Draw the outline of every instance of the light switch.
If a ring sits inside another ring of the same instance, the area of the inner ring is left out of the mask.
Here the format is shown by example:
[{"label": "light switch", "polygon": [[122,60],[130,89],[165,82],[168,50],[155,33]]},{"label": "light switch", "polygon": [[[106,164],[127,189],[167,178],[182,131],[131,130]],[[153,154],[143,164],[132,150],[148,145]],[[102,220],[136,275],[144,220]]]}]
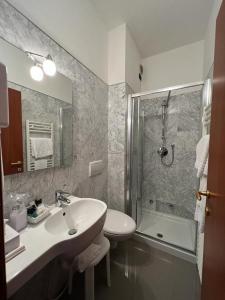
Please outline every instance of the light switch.
[{"label": "light switch", "polygon": [[95,176],[101,174],[103,170],[104,166],[103,161],[101,160],[97,160],[99,161],[94,161],[89,163],[89,177]]}]

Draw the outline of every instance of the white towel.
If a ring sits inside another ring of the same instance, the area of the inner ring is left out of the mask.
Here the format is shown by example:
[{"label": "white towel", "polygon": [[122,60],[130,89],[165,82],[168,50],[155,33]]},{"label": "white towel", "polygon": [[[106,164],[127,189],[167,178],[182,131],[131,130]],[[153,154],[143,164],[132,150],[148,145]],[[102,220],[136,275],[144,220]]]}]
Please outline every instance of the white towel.
[{"label": "white towel", "polygon": [[35,170],[46,169],[47,167],[47,159],[38,159],[40,160],[35,160],[34,165]]},{"label": "white towel", "polygon": [[208,158],[207,158],[203,172],[203,174],[202,175],[207,177],[208,175]]},{"label": "white towel", "polygon": [[211,120],[211,105],[207,106],[209,107],[204,108],[202,119],[203,126],[206,126],[210,124]]},{"label": "white towel", "polygon": [[[200,197],[202,198],[201,201],[199,201],[197,200],[195,213],[194,217],[195,221],[197,221],[199,225],[199,232],[203,233],[204,232],[205,220],[205,215],[206,201],[206,197],[204,196]],[[206,176],[202,176],[200,180],[200,185],[199,189],[202,191],[206,191],[207,189],[207,178]]]},{"label": "white towel", "polygon": [[42,157],[52,156],[53,154],[53,144],[52,139],[48,138],[30,138],[31,140],[32,156],[36,158],[34,159],[44,158]]},{"label": "white towel", "polygon": [[196,147],[196,158],[195,167],[197,170],[197,177],[199,178],[204,174],[206,177],[208,173],[208,162],[209,144],[209,135],[206,135],[201,138]]}]

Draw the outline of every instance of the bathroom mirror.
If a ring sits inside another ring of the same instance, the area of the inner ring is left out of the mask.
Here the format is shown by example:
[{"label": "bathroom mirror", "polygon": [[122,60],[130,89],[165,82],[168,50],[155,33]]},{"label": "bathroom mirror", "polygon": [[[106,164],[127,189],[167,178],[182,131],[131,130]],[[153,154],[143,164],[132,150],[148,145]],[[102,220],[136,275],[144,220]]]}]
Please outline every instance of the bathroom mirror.
[{"label": "bathroom mirror", "polygon": [[4,159],[3,163],[4,167],[5,175],[39,170],[54,167],[66,167],[72,164],[73,149],[72,114],[72,83],[70,79],[57,72],[54,77],[44,76],[43,80],[38,82],[32,79],[30,75],[30,68],[34,63],[23,50],[17,48],[0,38],[0,60],[7,66],[9,94],[9,111],[11,115],[10,127],[4,130],[2,134]]}]

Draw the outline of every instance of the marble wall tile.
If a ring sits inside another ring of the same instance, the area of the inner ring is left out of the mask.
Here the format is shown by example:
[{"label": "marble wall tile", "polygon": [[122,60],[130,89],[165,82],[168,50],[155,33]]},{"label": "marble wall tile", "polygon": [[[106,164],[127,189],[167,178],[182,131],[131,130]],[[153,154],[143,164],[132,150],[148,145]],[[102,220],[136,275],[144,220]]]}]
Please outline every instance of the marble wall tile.
[{"label": "marble wall tile", "polygon": [[109,103],[108,118],[108,203],[110,208],[116,209],[121,211],[125,211],[125,167],[126,125],[127,99],[128,94],[132,93],[132,89],[125,83],[109,86],[108,99]]},{"label": "marble wall tile", "polygon": [[117,154],[113,154],[109,153],[108,158],[108,202],[109,206],[111,209],[115,209],[120,211],[124,211],[125,209],[124,192],[124,155],[123,153]]},{"label": "marble wall tile", "polygon": [[172,95],[170,99],[166,124],[166,128],[167,146],[170,152],[166,160],[171,161],[171,150],[170,146],[173,142],[175,145],[175,157],[174,164],[169,168],[162,165],[157,150],[161,144],[162,127],[161,114],[161,104],[167,97],[162,97],[149,100],[143,100],[141,105],[145,115],[144,136],[144,157],[143,180],[142,186],[143,194],[143,209],[151,209],[188,218],[193,218],[195,206],[195,197],[194,192],[197,187],[197,183],[196,172],[194,167],[195,159],[195,148],[201,134],[201,92],[199,90]]},{"label": "marble wall tile", "polygon": [[[72,80],[73,86],[73,107],[72,111],[73,117],[73,162],[72,167],[64,168],[56,168],[28,173],[19,174],[5,177],[5,191],[32,192],[35,197],[41,197],[46,203],[54,203],[54,193],[56,189],[63,189],[81,197],[92,197],[107,201],[107,186],[108,144],[108,88],[105,83],[81,64],[72,56],[53,40],[16,10],[5,0],[0,1],[0,37],[20,48],[45,55],[50,54],[54,59],[56,63],[58,71]],[[90,161],[102,159],[104,163],[104,169],[101,175],[92,178],[88,177],[88,166]]]},{"label": "marble wall tile", "polygon": [[121,84],[109,86],[109,102],[108,125],[108,131],[109,129],[108,138],[108,149],[109,153],[124,153],[125,142],[125,117],[127,104],[126,101],[126,85],[125,83],[121,83]]}]

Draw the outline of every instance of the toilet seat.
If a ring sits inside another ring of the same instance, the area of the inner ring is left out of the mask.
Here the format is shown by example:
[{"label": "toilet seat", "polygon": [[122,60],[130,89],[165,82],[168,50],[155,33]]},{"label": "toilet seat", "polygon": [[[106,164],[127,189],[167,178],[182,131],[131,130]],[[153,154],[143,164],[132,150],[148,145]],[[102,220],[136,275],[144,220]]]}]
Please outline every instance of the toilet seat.
[{"label": "toilet seat", "polygon": [[127,238],[134,233],[136,229],[136,225],[133,219],[124,213],[115,210],[109,209],[107,211],[106,219],[104,227],[104,232],[106,236],[111,237],[127,237]]}]

